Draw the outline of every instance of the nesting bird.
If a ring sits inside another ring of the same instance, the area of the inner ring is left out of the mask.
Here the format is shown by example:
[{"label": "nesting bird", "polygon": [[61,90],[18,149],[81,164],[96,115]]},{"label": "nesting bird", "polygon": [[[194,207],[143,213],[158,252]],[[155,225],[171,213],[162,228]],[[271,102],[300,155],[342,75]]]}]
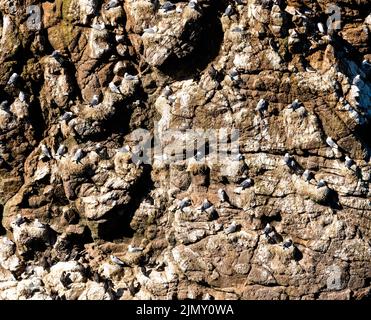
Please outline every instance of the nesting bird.
[{"label": "nesting bird", "polygon": [[313,178],[313,174],[307,169],[308,170],[305,170],[302,176],[303,176],[304,180],[308,182],[309,181]]},{"label": "nesting bird", "polygon": [[17,73],[13,73],[10,77],[7,83],[9,85],[14,85],[17,80],[18,80],[19,76]]},{"label": "nesting bird", "polygon": [[50,153],[48,149],[45,144],[42,144],[40,145],[41,149],[40,148],[41,153],[39,159],[42,160],[40,159],[46,158],[50,159],[52,158]]},{"label": "nesting bird", "polygon": [[121,267],[124,267],[125,265],[125,263],[117,257],[114,255],[110,255],[110,258],[112,262]]},{"label": "nesting bird", "polygon": [[64,113],[60,118],[61,121],[65,121],[67,122],[73,118],[73,113],[69,111],[68,111]]},{"label": "nesting bird", "polygon": [[258,102],[258,103],[255,109],[255,111],[257,111],[261,114],[265,113],[268,109],[268,107],[269,103],[266,100],[262,99]]},{"label": "nesting bird", "polygon": [[19,227],[24,223],[26,223],[25,217],[24,219],[21,215],[22,214],[17,214],[16,218],[14,222],[15,225]]},{"label": "nesting bird", "polygon": [[292,157],[289,153],[286,153],[284,156],[284,163],[290,168],[292,168],[294,165],[294,161]]},{"label": "nesting bird", "polygon": [[320,21],[317,25],[317,27],[319,31],[321,34],[325,34],[325,30],[324,26]]},{"label": "nesting bird", "polygon": [[129,253],[140,252],[144,250],[142,247],[134,247],[130,244],[128,247],[128,251]]},{"label": "nesting bird", "polygon": [[22,90],[21,92],[20,90],[19,95],[18,97],[21,102],[25,102],[26,100],[26,96],[24,92]]},{"label": "nesting bird", "polygon": [[180,202],[178,206],[178,207],[182,212],[183,210],[183,209],[191,205],[191,200],[187,197],[182,200]]},{"label": "nesting bird", "polygon": [[203,203],[202,204],[198,209],[199,210],[202,212],[203,212],[209,208],[213,206],[212,205],[208,199],[204,199]]},{"label": "nesting bird", "polygon": [[166,86],[163,92],[163,94],[165,98],[169,98],[173,93],[172,89],[168,86]]},{"label": "nesting bird", "polygon": [[7,111],[8,111],[7,109],[8,105],[8,101],[6,99],[4,102],[3,100],[0,104],[0,110]]},{"label": "nesting bird", "polygon": [[218,192],[218,197],[221,203],[228,202],[229,200],[229,198],[225,190],[223,189],[219,189]]},{"label": "nesting bird", "polygon": [[176,9],[176,5],[169,1],[166,1],[165,3],[161,5],[160,10],[161,10],[165,13],[167,13],[168,12]]},{"label": "nesting bird", "polygon": [[119,6],[119,1],[117,0],[110,0],[108,4],[105,7],[106,10],[108,10],[112,8],[114,8],[118,6]]},{"label": "nesting bird", "polygon": [[346,156],[345,159],[345,163],[344,163],[346,168],[351,169],[351,168],[355,163],[350,157]]},{"label": "nesting bird", "polygon": [[60,65],[64,65],[65,62],[62,55],[61,54],[58,50],[56,50],[51,54],[51,58],[52,56]]},{"label": "nesting bird", "polygon": [[239,80],[239,71],[238,73],[237,69],[233,68],[230,72],[229,75],[232,80],[235,81]]},{"label": "nesting bird", "polygon": [[334,149],[338,149],[338,146],[335,142],[331,137],[327,137],[326,140],[327,145]]},{"label": "nesting bird", "polygon": [[232,14],[233,16],[233,9],[231,5],[228,5],[224,13],[224,15],[230,17]]},{"label": "nesting bird", "polygon": [[84,156],[84,153],[82,149],[78,149],[75,153],[72,159],[72,161],[77,162],[75,163],[79,163]]},{"label": "nesting bird", "polygon": [[93,95],[93,96],[90,103],[91,106],[95,106],[99,104],[99,95]]},{"label": "nesting bird", "polygon": [[124,74],[124,79],[132,81],[136,81],[138,80],[138,76],[134,76],[127,73]]},{"label": "nesting bird", "polygon": [[327,183],[322,179],[320,180],[319,180],[316,186],[317,188],[321,188],[327,186]]},{"label": "nesting bird", "polygon": [[248,188],[252,186],[253,184],[253,180],[249,178],[247,179],[245,179],[240,185],[240,186],[243,190]]},{"label": "nesting bird", "polygon": [[282,245],[284,250],[289,249],[293,244],[293,243],[291,239],[287,239],[287,241],[286,239]]},{"label": "nesting bird", "polygon": [[112,92],[117,94],[121,94],[121,92],[117,86],[112,82],[109,83],[109,88],[111,91]]},{"label": "nesting bird", "polygon": [[[143,31],[144,33],[153,34],[157,33],[158,29],[157,26],[153,26],[155,27],[148,28],[144,28]],[[137,80],[135,79],[129,79],[132,80]]]},{"label": "nesting bird", "polygon": [[263,231],[266,236],[269,235],[273,230],[274,232],[274,230],[268,222]]},{"label": "nesting bird", "polygon": [[60,159],[66,152],[66,148],[65,145],[61,144],[58,148],[56,152],[56,157]]},{"label": "nesting bird", "polygon": [[226,235],[236,232],[238,224],[234,221],[232,221],[232,222],[228,227],[224,229],[224,231]]},{"label": "nesting bird", "polygon": [[189,7],[193,9],[196,9],[198,5],[198,1],[196,0],[190,0],[188,4]]},{"label": "nesting bird", "polygon": [[294,111],[300,107],[300,103],[298,99],[296,99],[287,107],[290,109],[294,110]]},{"label": "nesting bird", "polygon": [[33,225],[37,228],[45,228],[45,225],[43,224],[36,218],[33,223]]}]

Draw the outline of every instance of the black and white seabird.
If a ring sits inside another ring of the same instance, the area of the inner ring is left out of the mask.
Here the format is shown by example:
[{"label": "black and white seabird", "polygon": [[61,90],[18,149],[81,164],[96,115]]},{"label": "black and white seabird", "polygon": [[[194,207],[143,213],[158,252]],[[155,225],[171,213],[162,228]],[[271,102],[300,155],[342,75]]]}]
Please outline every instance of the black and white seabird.
[{"label": "black and white seabird", "polygon": [[172,89],[168,86],[166,86],[163,92],[163,96],[166,98],[169,98],[173,93]]},{"label": "black and white seabird", "polygon": [[119,1],[117,0],[110,0],[106,6],[105,7],[106,10],[108,10],[112,8],[114,8],[118,6],[119,6]]},{"label": "black and white seabird", "polygon": [[165,13],[166,13],[170,11],[172,11],[176,9],[176,5],[169,1],[166,1],[165,3],[161,5],[160,10],[161,10]]},{"label": "black and white seabird", "polygon": [[233,9],[231,5],[228,5],[224,13],[224,15],[229,17],[233,15]]},{"label": "black and white seabird", "polygon": [[17,73],[13,73],[10,77],[7,83],[9,85],[11,85],[16,84],[14,83],[18,80],[19,76]]},{"label": "black and white seabird", "polygon": [[193,9],[197,9],[198,5],[198,1],[196,0],[190,0],[188,4],[189,7]]},{"label": "black and white seabird", "polygon": [[24,92],[22,90],[21,92],[20,90],[19,95],[18,97],[21,102],[25,102],[26,100],[26,96]]},{"label": "black and white seabird", "polygon": [[255,111],[257,111],[261,114],[262,114],[268,110],[268,107],[269,103],[264,99],[260,99],[260,100],[257,105],[255,109]]},{"label": "black and white seabird", "polygon": [[59,51],[57,50],[56,50],[51,54],[51,58],[52,56],[62,67],[65,63],[65,61],[63,57]]},{"label": "black and white seabird", "polygon": [[1,102],[0,105],[0,110],[6,111],[7,113],[8,109],[8,102],[9,101],[5,100]]},{"label": "black and white seabird", "polygon": [[317,188],[321,188],[327,186],[327,183],[322,179],[320,180],[319,180],[316,186]]},{"label": "black and white seabird", "polygon": [[293,244],[292,240],[291,239],[287,239],[287,241],[286,239],[282,245],[284,249],[285,250],[290,248]]},{"label": "black and white seabird", "polygon": [[95,106],[99,104],[99,95],[93,95],[92,100],[91,98],[90,104],[91,106]]},{"label": "black and white seabird", "polygon": [[[158,29],[157,26],[153,26],[155,27],[145,28],[143,29],[143,33],[152,34],[153,34],[157,33]],[[126,79],[131,80],[137,80],[137,77],[136,79],[132,78],[134,79],[130,79],[126,78]],[[133,77],[135,76],[130,76]]]},{"label": "black and white seabird", "polygon": [[66,148],[65,145],[61,144],[58,148],[56,152],[56,157],[60,159],[66,152]]},{"label": "black and white seabird", "polygon": [[245,179],[240,185],[240,186],[243,190],[249,188],[253,185],[253,180],[249,178],[247,179]]},{"label": "black and white seabird", "polygon": [[138,76],[131,75],[127,73],[124,74],[124,79],[132,81],[136,81],[138,80]]},{"label": "black and white seabird", "polygon": [[77,162],[75,163],[79,163],[84,156],[84,154],[83,150],[79,148],[75,153],[72,159],[72,161]]},{"label": "black and white seabird", "polygon": [[294,110],[294,111],[299,108],[301,104],[300,103],[298,99],[296,99],[287,107],[290,109]]},{"label": "black and white seabird", "polygon": [[223,189],[219,189],[218,192],[218,197],[220,201],[220,202],[225,203],[223,202],[228,202],[229,200],[229,198],[225,190]]},{"label": "black and white seabird", "polygon": [[117,86],[112,82],[109,83],[109,88],[111,91],[112,92],[117,94],[121,94],[121,92]]},{"label": "black and white seabird", "polygon": [[325,30],[324,26],[320,21],[317,25],[318,30],[321,34],[325,34]]},{"label": "black and white seabird", "polygon": [[125,265],[125,263],[116,256],[114,255],[110,255],[110,258],[112,262],[121,267],[124,267]]},{"label": "black and white seabird", "polygon": [[41,144],[40,147],[41,147],[40,152],[41,150],[40,159],[46,158],[50,159],[52,158],[50,153],[48,149],[45,144]]},{"label": "black and white seabird", "polygon": [[178,206],[179,209],[183,211],[183,209],[191,205],[191,200],[187,197],[182,200],[180,202]]},{"label": "black and white seabird", "polygon": [[65,121],[67,122],[73,118],[73,113],[69,111],[68,111],[64,113],[60,118],[61,121]]},{"label": "black and white seabird", "polygon": [[287,152],[284,156],[284,162],[288,167],[292,168],[294,163],[294,162],[291,155],[288,153]]},{"label": "black and white seabird", "polygon": [[327,137],[326,140],[327,145],[334,149],[338,149],[338,146],[335,142],[331,137]]},{"label": "black and white seabird", "polygon": [[313,178],[313,174],[307,169],[308,170],[305,170],[302,176],[303,176],[304,180],[308,182],[309,181]]},{"label": "black and white seabird", "polygon": [[224,229],[224,231],[226,235],[236,232],[238,224],[234,221],[232,221],[232,222],[229,226]]},{"label": "black and white seabird", "polygon": [[270,233],[274,231],[273,227],[268,223],[267,224],[265,227],[263,231],[266,236],[268,236]]},{"label": "black and white seabird", "polygon": [[128,247],[128,252],[131,253],[138,252],[142,252],[144,249],[141,247],[134,247],[130,244]]},{"label": "black and white seabird", "polygon": [[351,169],[351,168],[355,163],[350,157],[346,156],[345,159],[345,163],[344,163],[346,168]]},{"label": "black and white seabird", "polygon": [[26,219],[21,216],[21,214],[17,214],[16,218],[14,222],[15,225],[19,227],[24,223],[26,223]]},{"label": "black and white seabird", "polygon": [[202,204],[198,209],[199,210],[202,212],[203,212],[209,208],[213,206],[212,205],[211,203],[208,199],[204,199],[203,203]]}]

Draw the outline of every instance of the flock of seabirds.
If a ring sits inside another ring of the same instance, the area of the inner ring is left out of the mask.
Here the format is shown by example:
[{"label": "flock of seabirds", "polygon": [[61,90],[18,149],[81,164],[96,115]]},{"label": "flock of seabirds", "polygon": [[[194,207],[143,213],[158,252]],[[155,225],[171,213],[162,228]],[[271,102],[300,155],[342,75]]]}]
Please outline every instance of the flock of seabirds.
[{"label": "flock of seabirds", "polygon": [[[55,152],[51,152],[45,144],[40,144],[40,159],[47,161],[53,159],[59,160],[67,155],[68,151],[65,145],[61,144]],[[314,174],[308,170],[303,171],[298,165],[292,155],[286,153],[283,157],[283,164],[295,172],[300,172],[304,180],[309,183],[314,180]],[[282,242],[282,239],[271,225],[267,223],[263,231],[266,238],[270,243],[275,243]],[[268,110],[269,102],[262,98],[257,104],[255,110],[260,116],[264,117]],[[244,190],[254,186],[254,181],[248,177],[233,191],[238,195]],[[167,1],[159,7],[163,13],[174,11],[181,12],[181,8],[177,8],[175,4],[169,1]],[[192,206],[192,201],[188,197],[178,201],[177,209],[182,211],[186,208]],[[71,160],[79,164],[86,154],[83,149],[79,148],[72,156]],[[176,99],[170,87],[166,86],[162,94],[170,103],[174,103]],[[346,102],[344,98],[340,97],[345,109],[351,113],[352,117],[361,121],[357,112]],[[65,66],[65,57],[58,51],[54,51],[51,55],[61,66]],[[229,198],[227,192],[223,189],[218,189],[218,197],[221,203],[229,203]],[[356,162],[346,155],[344,165],[347,169],[355,171]],[[208,199],[204,199],[203,204],[196,209],[201,212],[212,209],[213,205]],[[7,83],[8,86],[16,86],[20,78],[19,74],[13,73],[10,77]],[[224,231],[226,235],[236,232],[239,226],[234,220]],[[64,121],[68,124],[75,117],[73,113],[69,111],[63,114],[59,120]],[[339,151],[339,145],[330,137],[326,137],[326,143],[331,149]],[[302,103],[297,99],[287,107],[294,112],[303,107]],[[0,103],[0,113],[11,113],[8,100]],[[19,227],[28,220],[19,214],[11,225]],[[234,68],[228,73],[231,80],[237,82],[240,80],[238,70]],[[371,73],[371,63],[364,59],[362,64],[362,68],[366,75]],[[121,267],[127,266],[124,262],[115,255],[111,255],[110,258],[113,263]],[[120,1],[116,0],[111,0],[105,7],[106,10],[120,6]],[[99,95],[94,95],[89,105],[94,108],[100,104],[100,100]],[[121,94],[120,88],[111,81],[108,88],[114,93]],[[141,252],[145,248],[128,245],[128,253]],[[294,246],[292,239],[286,239],[282,244],[283,249],[288,249]],[[128,81],[139,81],[138,76],[125,73],[124,79]],[[322,179],[315,182],[317,188],[327,187],[326,181]],[[96,19],[91,26],[100,30],[105,28],[104,23],[99,24]],[[193,9],[198,10],[198,5],[197,0],[190,0],[188,6]],[[224,13],[227,16],[231,16],[234,12],[232,5],[228,5]],[[357,75],[353,80],[353,85],[359,86],[362,82],[361,75]],[[28,96],[21,90],[18,97],[21,102],[26,102]],[[153,27],[144,29],[144,33],[155,33],[158,31],[157,27]],[[217,73],[216,69],[212,66],[209,72],[210,76],[215,77]],[[325,27],[319,22],[318,27],[319,32],[325,34]],[[130,152],[130,147],[126,146],[116,151],[119,152]],[[36,219],[33,222],[39,229],[45,226]],[[102,150],[102,146],[99,142],[96,146],[96,150],[98,154]],[[68,284],[68,274],[63,274],[63,282]],[[244,160],[244,156],[240,153],[235,160],[239,161]],[[241,5],[246,4],[241,0],[235,0],[236,5]],[[235,28],[232,32],[241,32],[242,28]],[[199,153],[194,159],[199,160]],[[277,4],[280,1],[272,1]],[[138,161],[137,166],[142,165]],[[307,70],[309,73],[313,70]],[[2,241],[10,241],[6,239]]]}]

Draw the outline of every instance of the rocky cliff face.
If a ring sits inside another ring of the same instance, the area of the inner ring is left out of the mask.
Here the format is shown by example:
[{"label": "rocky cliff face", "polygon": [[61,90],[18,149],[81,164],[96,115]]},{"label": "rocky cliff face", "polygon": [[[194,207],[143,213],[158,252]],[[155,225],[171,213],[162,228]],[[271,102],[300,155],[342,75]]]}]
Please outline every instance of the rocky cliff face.
[{"label": "rocky cliff face", "polygon": [[[218,0],[179,1],[121,0],[54,0],[0,0],[0,214],[3,237],[0,241],[0,299],[362,299],[371,296],[371,213],[370,188],[371,52],[370,43],[371,20],[369,0],[341,0],[332,8],[330,1]],[[198,132],[209,134],[195,157],[187,153],[186,141],[197,141]],[[238,150],[222,157],[215,151],[221,140]],[[159,145],[167,152],[154,152]],[[175,161],[174,154],[186,155]]]}]

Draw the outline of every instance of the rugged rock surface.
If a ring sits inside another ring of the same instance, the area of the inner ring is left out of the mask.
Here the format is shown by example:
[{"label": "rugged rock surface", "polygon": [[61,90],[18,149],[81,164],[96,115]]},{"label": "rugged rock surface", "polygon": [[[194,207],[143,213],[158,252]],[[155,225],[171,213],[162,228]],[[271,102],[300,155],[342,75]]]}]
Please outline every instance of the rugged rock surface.
[{"label": "rugged rock surface", "polygon": [[[371,193],[370,188],[371,52],[370,48],[371,14],[368,0],[338,0],[341,13],[341,29],[329,30],[329,1],[219,0],[175,1],[173,6],[164,7],[165,1],[133,0],[118,1],[74,0],[39,1],[1,0],[0,6],[0,110],[0,231],[4,236],[0,241],[0,299],[362,299],[371,297]],[[209,147],[206,155],[189,156],[177,161],[161,156],[142,162],[138,160],[139,131],[148,144],[149,135],[160,137],[167,155],[183,154],[185,139],[197,137],[190,129],[215,129],[227,140],[224,128],[238,130],[239,159],[217,159]],[[205,198],[213,205],[200,209]]]}]

